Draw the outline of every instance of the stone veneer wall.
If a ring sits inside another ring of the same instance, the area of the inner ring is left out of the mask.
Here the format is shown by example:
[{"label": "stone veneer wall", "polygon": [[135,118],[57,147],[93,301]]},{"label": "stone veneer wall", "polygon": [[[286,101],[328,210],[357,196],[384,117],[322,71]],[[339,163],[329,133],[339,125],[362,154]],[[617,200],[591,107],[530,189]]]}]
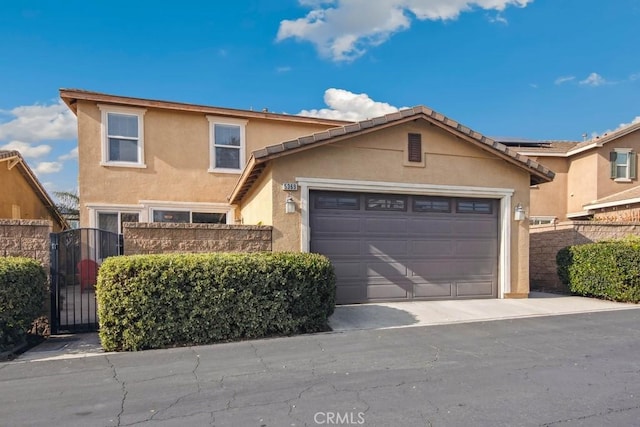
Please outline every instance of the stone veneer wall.
[{"label": "stone veneer wall", "polygon": [[47,273],[49,275],[50,261],[50,234],[52,231],[52,223],[47,220],[7,219],[0,219],[0,256],[19,256],[33,258],[41,262]]},{"label": "stone veneer wall", "polygon": [[[53,229],[52,221],[46,220],[18,219],[0,219],[0,256],[19,256],[31,258],[38,260],[43,266],[48,278],[50,275],[50,234]],[[50,335],[49,322],[49,318],[51,310],[51,303],[50,298],[46,298],[44,303],[43,312],[43,317],[33,322],[31,333],[42,335]]]},{"label": "stone veneer wall", "polygon": [[231,225],[213,224],[186,224],[164,223],[125,223],[123,227],[125,255],[142,254],[177,253],[212,252],[256,252],[272,250],[272,226],[264,226]]},{"label": "stone veneer wall", "polygon": [[608,223],[593,221],[575,221],[546,226],[530,227],[530,282],[531,290],[540,290],[564,292],[568,292],[567,287],[561,283],[557,275],[556,255],[559,250],[567,246],[590,243],[605,240],[620,239],[630,235],[640,236],[640,222],[618,223]]}]

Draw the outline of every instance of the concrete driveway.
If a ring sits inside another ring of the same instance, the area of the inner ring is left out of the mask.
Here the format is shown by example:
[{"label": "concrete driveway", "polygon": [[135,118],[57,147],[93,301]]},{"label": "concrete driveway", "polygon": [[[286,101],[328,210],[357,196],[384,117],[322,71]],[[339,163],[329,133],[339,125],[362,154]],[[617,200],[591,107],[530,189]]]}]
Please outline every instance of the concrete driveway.
[{"label": "concrete driveway", "polygon": [[543,316],[549,316],[617,310],[638,309],[640,305],[614,302],[582,297],[548,293],[532,292],[529,299],[482,299],[438,301],[418,301],[337,306],[330,320],[330,325],[334,331],[344,331],[366,329],[378,329],[450,324]]}]

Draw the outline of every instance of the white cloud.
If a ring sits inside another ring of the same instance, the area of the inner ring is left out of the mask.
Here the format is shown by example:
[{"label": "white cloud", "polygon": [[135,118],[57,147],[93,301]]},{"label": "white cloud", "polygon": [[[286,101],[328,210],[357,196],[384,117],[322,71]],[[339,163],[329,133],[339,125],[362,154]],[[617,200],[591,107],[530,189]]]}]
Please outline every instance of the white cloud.
[{"label": "white cloud", "polygon": [[614,130],[610,129],[603,132],[592,132],[591,135],[592,139],[594,139],[598,137],[602,137],[613,132],[615,132],[622,129],[632,125],[640,123],[640,116],[637,116],[628,123],[620,123]]},{"label": "white cloud", "polygon": [[34,105],[17,107],[9,111],[0,111],[0,115],[7,115],[11,117],[10,121],[0,122],[0,140],[14,139],[27,142],[33,142],[45,140],[66,139],[75,139],[77,134],[76,117],[61,99],[58,103],[47,105]]},{"label": "white cloud", "polygon": [[40,157],[45,156],[51,152],[52,148],[50,145],[33,145],[25,142],[14,140],[0,147],[0,149],[5,150],[16,150],[20,152],[23,157],[28,158],[36,158]]},{"label": "white cloud", "polygon": [[592,86],[596,87],[607,83],[607,82],[602,76],[597,73],[593,72],[585,79],[579,82],[582,85]]},{"label": "white cloud", "polygon": [[314,44],[321,55],[336,61],[348,61],[356,59],[365,53],[369,47],[380,45],[388,40],[394,33],[408,29],[413,19],[424,20],[455,20],[461,13],[479,9],[497,11],[497,16],[494,21],[506,23],[506,19],[500,13],[510,6],[525,7],[534,0],[356,0],[335,0],[331,1],[313,0],[299,0],[299,5],[312,9],[305,17],[292,20],[282,20],[275,40],[280,41],[290,38],[309,41]]},{"label": "white cloud", "polygon": [[63,168],[63,165],[59,162],[41,162],[35,167],[34,171],[38,174],[48,174],[60,172]]},{"label": "white cloud", "polygon": [[490,17],[488,18],[490,22],[495,23],[500,23],[506,25],[508,25],[508,20],[500,13],[498,13],[494,16],[496,17]]},{"label": "white cloud", "polygon": [[279,66],[281,67],[277,67],[276,70],[277,73],[286,73],[291,71],[292,69],[292,67],[288,66]]},{"label": "white cloud", "polygon": [[69,153],[59,156],[58,159],[59,161],[63,161],[75,159],[78,159],[78,147],[74,147]]},{"label": "white cloud", "polygon": [[575,80],[575,76],[560,76],[562,77],[558,77],[554,82],[556,85],[560,85],[571,81]]},{"label": "white cloud", "polygon": [[395,112],[406,107],[398,108],[387,103],[379,102],[373,100],[366,94],[356,94],[346,90],[331,88],[325,91],[324,99],[325,103],[329,108],[307,110],[303,110],[297,115],[312,117],[351,121],[359,121]]}]

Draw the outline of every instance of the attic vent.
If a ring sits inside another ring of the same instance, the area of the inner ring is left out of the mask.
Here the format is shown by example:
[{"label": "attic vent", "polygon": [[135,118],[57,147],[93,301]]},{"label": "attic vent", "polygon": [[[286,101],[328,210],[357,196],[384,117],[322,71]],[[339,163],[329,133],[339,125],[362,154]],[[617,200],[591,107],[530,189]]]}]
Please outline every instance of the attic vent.
[{"label": "attic vent", "polygon": [[421,134],[409,133],[408,136],[408,162],[422,162],[422,153]]}]

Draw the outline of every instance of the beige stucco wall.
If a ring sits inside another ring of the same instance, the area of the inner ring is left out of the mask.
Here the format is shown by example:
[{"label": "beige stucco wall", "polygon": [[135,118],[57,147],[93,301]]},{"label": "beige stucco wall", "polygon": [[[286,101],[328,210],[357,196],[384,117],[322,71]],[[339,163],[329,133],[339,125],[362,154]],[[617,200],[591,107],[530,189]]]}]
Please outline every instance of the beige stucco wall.
[{"label": "beige stucco wall", "polygon": [[609,153],[617,148],[632,148],[637,155],[640,148],[640,132],[636,132],[624,136],[608,143],[594,151],[594,155],[597,155],[598,169],[598,178],[596,198],[588,202],[617,193],[638,185],[638,178],[634,179],[629,182],[624,182],[616,181],[610,178],[610,166]]},{"label": "beige stucco wall", "polygon": [[561,220],[566,217],[567,209],[567,196],[568,164],[568,159],[559,157],[533,157],[531,158],[555,172],[554,181],[532,186],[530,195],[531,201],[530,205],[529,216],[553,216]]},{"label": "beige stucco wall", "polygon": [[11,219],[26,219],[47,220],[53,222],[53,231],[61,231],[61,226],[42,201],[36,194],[26,179],[18,169],[21,165],[15,165],[10,171],[7,166],[8,162],[0,162],[0,181],[2,188],[0,192],[0,218]]},{"label": "beige stucco wall", "polygon": [[[225,203],[240,174],[209,173],[210,159],[209,122],[206,114],[202,113],[147,108],[144,117],[144,156],[146,168],[102,166],[101,113],[96,103],[79,100],[77,108],[78,123],[80,200],[81,208],[81,226],[89,226],[87,204],[137,204],[141,200],[188,202]],[[317,123],[301,123],[253,118],[246,124],[246,158],[254,150],[300,136],[323,130],[330,126]]]},{"label": "beige stucco wall", "polygon": [[252,186],[252,190],[245,196],[241,210],[235,210],[239,215],[238,222],[247,225],[273,225],[273,212],[274,208],[273,203],[274,187],[270,165],[261,175],[259,180]]},{"label": "beige stucco wall", "polygon": [[572,156],[569,168],[567,183],[567,213],[570,214],[584,211],[583,205],[597,198],[597,189],[598,179],[596,171],[598,170],[598,158],[590,151],[589,151]]},{"label": "beige stucco wall", "polygon": [[[301,237],[300,192],[292,193],[298,207],[296,215],[285,214],[284,205],[288,193],[281,189],[283,182],[295,182],[296,177],[418,184],[500,188],[514,190],[510,212],[519,203],[529,207],[529,173],[467,142],[455,138],[449,133],[420,121],[393,127],[272,160],[271,180],[273,193],[273,251],[301,250]],[[528,227],[526,222],[511,222],[511,272],[512,296],[526,296],[528,292]],[[407,133],[421,132],[426,161],[423,167],[405,166]]]}]

